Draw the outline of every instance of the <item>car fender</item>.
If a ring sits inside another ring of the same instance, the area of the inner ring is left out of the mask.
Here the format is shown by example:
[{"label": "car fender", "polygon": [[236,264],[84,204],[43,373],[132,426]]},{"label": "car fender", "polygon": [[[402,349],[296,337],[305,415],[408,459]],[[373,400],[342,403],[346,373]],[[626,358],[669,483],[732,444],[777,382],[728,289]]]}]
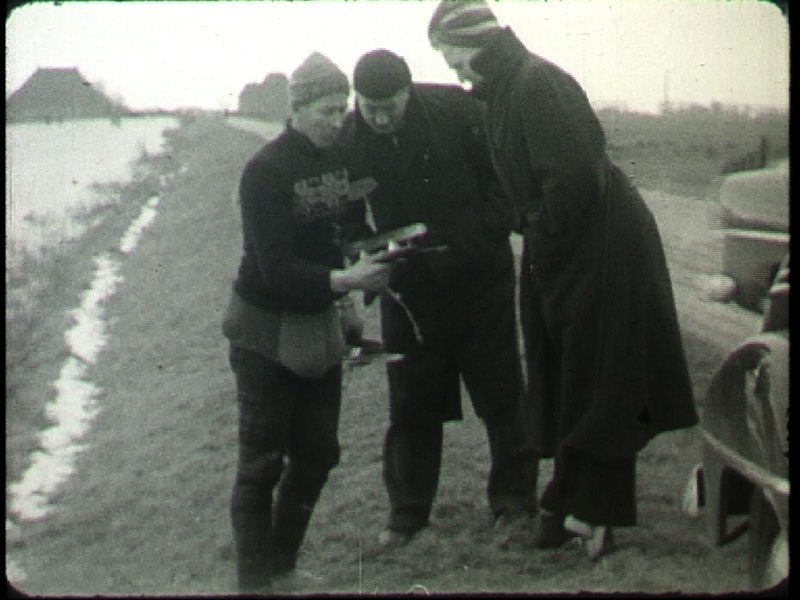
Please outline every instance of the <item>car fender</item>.
[{"label": "car fender", "polygon": [[788,457],[789,347],[788,334],[768,332],[750,338],[731,352],[713,377],[707,393],[702,422],[703,448],[703,465],[707,502],[712,518],[712,535],[719,545],[733,539],[726,528],[728,515],[746,510],[752,485],[761,488],[775,510],[782,527],[788,527],[788,499],[790,491],[788,476]]}]

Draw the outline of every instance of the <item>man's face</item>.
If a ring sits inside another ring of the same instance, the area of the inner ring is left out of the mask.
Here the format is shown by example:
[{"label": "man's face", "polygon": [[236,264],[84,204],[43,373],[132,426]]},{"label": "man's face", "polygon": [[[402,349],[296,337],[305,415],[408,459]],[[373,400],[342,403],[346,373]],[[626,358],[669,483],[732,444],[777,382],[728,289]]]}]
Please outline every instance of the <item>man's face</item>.
[{"label": "man's face", "polygon": [[460,82],[470,82],[477,85],[483,78],[471,68],[470,61],[481,50],[478,48],[472,48],[446,45],[441,43],[436,48],[442,55],[444,59],[450,68],[455,71],[458,77]]},{"label": "man's face", "polygon": [[344,121],[348,108],[347,104],[348,96],[344,94],[332,94],[316,100],[295,110],[292,118],[293,126],[299,131],[307,136],[317,147],[324,148],[330,147],[335,141]]},{"label": "man's face", "polygon": [[379,134],[389,134],[396,133],[401,127],[410,95],[410,88],[404,88],[389,98],[377,100],[370,99],[356,92],[356,99],[361,115],[372,130]]}]

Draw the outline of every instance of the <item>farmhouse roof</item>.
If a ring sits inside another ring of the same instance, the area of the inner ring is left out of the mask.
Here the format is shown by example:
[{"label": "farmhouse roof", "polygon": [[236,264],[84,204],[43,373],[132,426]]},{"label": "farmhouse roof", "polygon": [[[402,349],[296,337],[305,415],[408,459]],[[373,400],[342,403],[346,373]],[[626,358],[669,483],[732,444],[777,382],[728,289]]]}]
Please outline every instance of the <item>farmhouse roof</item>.
[{"label": "farmhouse roof", "polygon": [[75,67],[66,68],[38,68],[25,83],[8,98],[6,105],[7,120],[44,119],[60,119],[101,117],[125,112],[124,108],[117,105],[85,79]]}]

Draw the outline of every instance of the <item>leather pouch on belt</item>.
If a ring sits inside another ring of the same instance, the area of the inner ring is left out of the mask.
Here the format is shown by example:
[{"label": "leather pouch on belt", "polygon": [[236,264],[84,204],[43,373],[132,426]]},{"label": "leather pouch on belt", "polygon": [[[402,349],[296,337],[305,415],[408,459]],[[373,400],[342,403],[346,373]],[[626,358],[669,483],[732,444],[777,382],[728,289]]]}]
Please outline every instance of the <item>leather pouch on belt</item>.
[{"label": "leather pouch on belt", "polygon": [[346,349],[339,312],[334,304],[327,309],[320,312],[306,314],[285,312],[281,314],[278,341],[277,361],[300,377],[311,378],[318,378],[334,365],[342,361]]},{"label": "leather pouch on belt", "polygon": [[346,350],[339,310],[334,304],[322,311],[311,313],[272,312],[252,305],[233,293],[223,321],[223,332],[230,341],[282,365],[300,377],[309,378],[318,378],[334,365],[342,361]]}]

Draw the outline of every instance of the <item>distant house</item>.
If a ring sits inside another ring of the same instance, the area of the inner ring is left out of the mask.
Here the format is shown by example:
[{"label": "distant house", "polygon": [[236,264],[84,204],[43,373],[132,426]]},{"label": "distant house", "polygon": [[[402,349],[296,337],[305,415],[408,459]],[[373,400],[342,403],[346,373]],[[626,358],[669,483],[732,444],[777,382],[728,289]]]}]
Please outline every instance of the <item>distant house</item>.
[{"label": "distant house", "polygon": [[26,82],[6,100],[6,121],[49,120],[61,120],[104,117],[115,117],[130,112],[123,106],[114,102],[84,79],[76,68],[39,68]]},{"label": "distant house", "polygon": [[269,73],[260,84],[249,83],[244,87],[239,96],[238,112],[243,115],[258,117],[268,120],[282,122],[289,116],[288,79],[284,73]]}]

